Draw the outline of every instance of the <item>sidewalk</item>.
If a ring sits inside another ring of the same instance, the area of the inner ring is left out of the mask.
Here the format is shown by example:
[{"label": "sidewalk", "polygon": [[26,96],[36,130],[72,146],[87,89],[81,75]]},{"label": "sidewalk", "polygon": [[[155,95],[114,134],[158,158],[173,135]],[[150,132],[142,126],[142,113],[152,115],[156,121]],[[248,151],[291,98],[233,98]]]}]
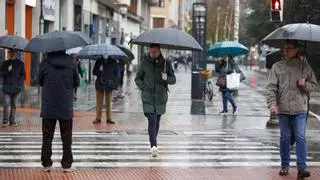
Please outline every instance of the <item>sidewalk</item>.
[{"label": "sidewalk", "polygon": [[[222,107],[221,96],[216,86],[214,89],[215,95],[212,102],[206,101],[202,109],[205,114],[201,115],[190,115],[191,107],[199,101],[192,102],[191,97],[191,72],[181,72],[177,74],[177,85],[170,86],[169,99],[167,107],[167,112],[163,117],[161,123],[162,129],[167,130],[186,129],[216,129],[223,128],[228,120],[234,128],[243,128],[249,126],[246,128],[265,128],[265,122],[268,120],[269,114],[263,95],[253,88],[244,84],[241,85],[241,89],[236,100],[239,107],[239,113],[237,117],[228,116],[226,119],[218,114]],[[133,73],[130,77],[125,79],[123,90],[124,97],[122,98],[115,96],[115,101],[112,108],[113,115],[113,119],[117,123],[114,125],[106,125],[104,119],[102,125],[97,125],[91,124],[95,117],[95,92],[94,85],[79,88],[78,99],[74,104],[75,113],[74,128],[75,131],[120,131],[133,130],[137,131],[146,130],[147,125],[147,121],[143,114],[140,96],[140,92],[136,87],[134,80],[135,75]],[[40,99],[37,95],[33,97],[33,101],[27,101],[22,108],[17,108],[17,120],[20,125],[19,127],[0,128],[0,131],[41,131],[41,120],[39,116]]]},{"label": "sidewalk", "polygon": [[[193,180],[197,179],[202,180],[291,180],[296,179],[296,170],[292,169],[287,177],[281,177],[277,174],[279,169],[265,168],[229,168],[225,169],[213,168],[173,168],[121,168],[99,169],[83,169],[80,171],[70,174],[61,173],[60,171],[56,170],[50,173],[46,173],[42,172],[38,169],[14,169],[0,169],[0,178],[8,180],[54,180],[58,179],[69,180],[101,180],[106,179],[115,180],[113,179],[122,180],[160,180],[168,179],[173,180]],[[311,177],[307,180],[319,180],[320,174],[320,168],[311,168]]]}]

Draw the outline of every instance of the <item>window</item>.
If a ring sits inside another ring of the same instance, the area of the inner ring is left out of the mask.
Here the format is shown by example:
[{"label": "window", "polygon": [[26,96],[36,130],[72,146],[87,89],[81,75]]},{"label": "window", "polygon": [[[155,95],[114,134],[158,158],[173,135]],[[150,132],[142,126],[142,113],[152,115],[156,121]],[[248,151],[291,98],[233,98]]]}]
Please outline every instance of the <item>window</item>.
[{"label": "window", "polygon": [[130,3],[129,12],[135,15],[137,14],[137,0],[130,0]]},{"label": "window", "polygon": [[163,28],[164,26],[165,19],[163,18],[153,18],[153,28]]},{"label": "window", "polygon": [[159,0],[158,2],[158,6],[162,8],[166,7],[165,6],[165,0]]}]

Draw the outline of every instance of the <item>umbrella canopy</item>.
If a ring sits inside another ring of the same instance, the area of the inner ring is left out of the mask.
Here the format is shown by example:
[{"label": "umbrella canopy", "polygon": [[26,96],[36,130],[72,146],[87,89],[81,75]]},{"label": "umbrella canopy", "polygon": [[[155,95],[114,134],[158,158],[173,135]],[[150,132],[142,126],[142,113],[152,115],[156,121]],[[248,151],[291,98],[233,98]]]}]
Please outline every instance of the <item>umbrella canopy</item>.
[{"label": "umbrella canopy", "polygon": [[247,54],[250,51],[245,46],[237,42],[227,41],[223,41],[225,42],[219,42],[212,45],[207,52],[207,55],[210,56],[216,57],[231,56],[238,56]]},{"label": "umbrella canopy", "polygon": [[161,48],[171,49],[182,50],[188,50],[203,51],[203,49],[199,44],[193,37],[186,33],[176,29],[168,28],[156,28],[149,31],[145,32],[140,35],[135,39],[131,40],[130,43],[135,44],[146,46],[150,46],[152,44],[160,44]]},{"label": "umbrella canopy", "polygon": [[316,52],[318,52],[320,47],[320,26],[312,24],[306,23],[299,23],[295,24],[289,24],[277,29],[271,33],[262,40],[262,43],[272,47],[281,48],[286,42],[286,40],[295,40],[302,41],[301,45],[305,46],[307,52],[311,53]]},{"label": "umbrella canopy", "polygon": [[85,46],[89,44],[91,44],[91,40],[88,36],[83,33],[79,32],[65,31],[54,31],[56,32],[52,32],[37,36],[30,41],[25,49],[25,51],[50,53],[49,52],[65,51],[69,49],[81,46]]},{"label": "umbrella canopy", "polygon": [[124,52],[128,57],[127,61],[128,59],[128,61],[132,61],[135,57],[133,53],[132,54],[131,50],[126,47],[122,45],[115,45]]},{"label": "umbrella canopy", "polygon": [[276,50],[274,51],[269,51],[271,52],[267,53],[266,58],[266,67],[267,69],[271,69],[273,65],[274,64],[282,59],[283,54],[281,50]]},{"label": "umbrella canopy", "polygon": [[84,48],[78,53],[78,57],[82,59],[90,59],[97,60],[101,58],[105,58],[105,59],[109,57],[119,60],[123,60],[128,59],[128,56],[120,49],[117,46],[108,44],[97,44],[95,45],[90,45]]},{"label": "umbrella canopy", "polygon": [[1,36],[0,39],[0,47],[5,48],[20,50],[24,50],[24,49],[26,46],[28,42],[25,38],[18,36]]}]

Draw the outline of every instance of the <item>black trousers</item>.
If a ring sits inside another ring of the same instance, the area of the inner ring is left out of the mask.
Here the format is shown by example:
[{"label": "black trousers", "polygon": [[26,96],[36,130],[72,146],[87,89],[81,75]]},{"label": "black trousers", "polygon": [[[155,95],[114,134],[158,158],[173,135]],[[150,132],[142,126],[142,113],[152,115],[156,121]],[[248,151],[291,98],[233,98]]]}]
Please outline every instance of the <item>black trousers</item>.
[{"label": "black trousers", "polygon": [[[52,141],[54,136],[55,128],[57,120],[55,119],[42,119],[42,130],[43,134],[41,158],[42,163],[43,167],[51,167],[53,163],[52,158],[51,160],[52,152]],[[66,120],[59,119],[60,131],[63,148],[63,155],[61,163],[63,169],[64,168],[70,168],[73,162],[72,149],[71,150],[72,138],[72,124],[73,120],[72,119]]]},{"label": "black trousers", "polygon": [[146,113],[145,115],[148,119],[148,130],[150,145],[151,147],[156,146],[157,148],[157,138],[160,126],[160,123],[161,115],[157,115],[154,113]]}]

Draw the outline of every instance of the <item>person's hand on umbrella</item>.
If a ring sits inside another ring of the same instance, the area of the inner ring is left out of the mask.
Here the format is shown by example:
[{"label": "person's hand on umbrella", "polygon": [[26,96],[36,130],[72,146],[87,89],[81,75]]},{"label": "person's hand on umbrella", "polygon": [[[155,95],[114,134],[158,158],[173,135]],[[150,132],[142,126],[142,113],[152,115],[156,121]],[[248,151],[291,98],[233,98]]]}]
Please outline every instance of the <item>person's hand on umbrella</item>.
[{"label": "person's hand on umbrella", "polygon": [[99,69],[101,71],[103,71],[103,65],[101,65]]},{"label": "person's hand on umbrella", "polygon": [[298,85],[301,87],[305,87],[306,82],[305,78],[299,78],[298,81]]},{"label": "person's hand on umbrella", "polygon": [[270,112],[273,114],[278,114],[278,108],[277,107],[273,105],[273,106],[270,107]]},{"label": "person's hand on umbrella", "polygon": [[8,71],[11,72],[12,70],[12,66],[11,64],[8,68]]},{"label": "person's hand on umbrella", "polygon": [[162,73],[162,80],[167,81],[168,77],[167,73]]}]

